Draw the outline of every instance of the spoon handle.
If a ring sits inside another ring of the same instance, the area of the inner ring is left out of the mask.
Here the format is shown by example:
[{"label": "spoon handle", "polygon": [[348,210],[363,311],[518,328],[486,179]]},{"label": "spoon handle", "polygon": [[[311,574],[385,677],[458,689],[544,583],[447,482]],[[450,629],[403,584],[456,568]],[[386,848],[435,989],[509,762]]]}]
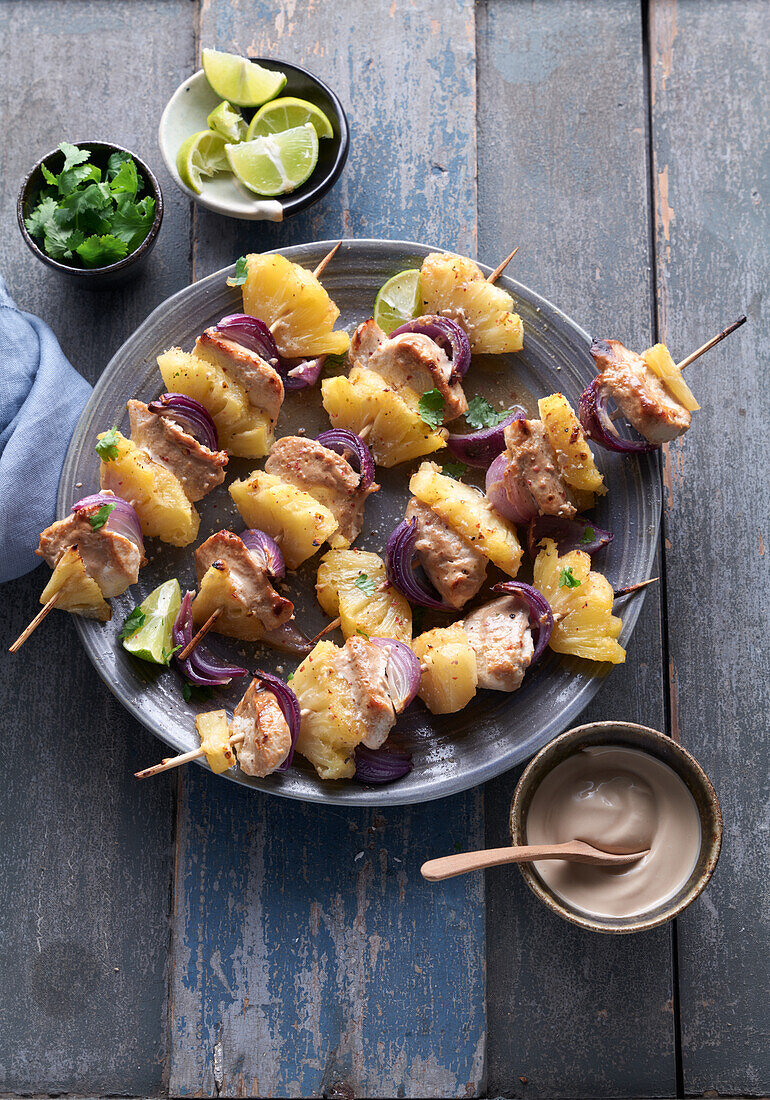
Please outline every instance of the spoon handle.
[{"label": "spoon handle", "polygon": [[639,853],[628,855],[601,853],[582,842],[573,841],[560,844],[514,846],[454,854],[427,861],[421,868],[421,874],[427,881],[438,881],[475,870],[507,864],[550,859],[567,859],[571,861],[600,865],[623,864],[639,859]]}]

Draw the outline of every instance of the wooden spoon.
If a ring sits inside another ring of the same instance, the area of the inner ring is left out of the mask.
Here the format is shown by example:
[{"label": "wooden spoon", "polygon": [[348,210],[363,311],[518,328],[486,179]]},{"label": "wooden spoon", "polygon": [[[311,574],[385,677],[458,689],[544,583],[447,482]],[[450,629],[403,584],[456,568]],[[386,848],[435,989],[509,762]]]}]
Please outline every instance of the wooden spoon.
[{"label": "wooden spoon", "polygon": [[646,855],[649,850],[627,853],[612,853],[598,849],[582,841],[572,841],[560,844],[515,846],[455,854],[428,861],[421,866],[421,874],[427,881],[438,881],[476,870],[506,864],[551,859],[561,859],[600,866],[621,865],[636,861]]}]

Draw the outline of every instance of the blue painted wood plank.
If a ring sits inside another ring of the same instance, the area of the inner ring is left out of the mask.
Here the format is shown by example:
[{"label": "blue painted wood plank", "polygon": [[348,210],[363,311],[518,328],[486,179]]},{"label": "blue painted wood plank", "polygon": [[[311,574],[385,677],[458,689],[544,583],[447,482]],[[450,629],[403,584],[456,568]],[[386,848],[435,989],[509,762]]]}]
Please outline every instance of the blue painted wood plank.
[{"label": "blue painted wood plank", "polygon": [[[429,888],[417,871],[425,855],[483,843],[482,800],[477,792],[423,807],[363,813],[297,805],[246,793],[195,768],[182,775],[173,934],[170,1089],[173,1095],[210,1094],[215,1090],[214,1049],[221,1042],[222,1095],[308,1096],[343,1085],[359,1096],[466,1096],[483,1090],[485,1042],[483,882],[476,877]],[[288,0],[243,5],[209,0],[201,8],[200,44],[298,61],[328,80],[348,104],[353,137],[350,160],[341,182],[319,207],[281,226],[230,222],[196,211],[195,264],[198,277],[227,263],[244,251],[339,235],[406,237],[476,252],[474,9],[471,0],[450,0],[439,12],[430,0],[384,0],[298,6]]]}]

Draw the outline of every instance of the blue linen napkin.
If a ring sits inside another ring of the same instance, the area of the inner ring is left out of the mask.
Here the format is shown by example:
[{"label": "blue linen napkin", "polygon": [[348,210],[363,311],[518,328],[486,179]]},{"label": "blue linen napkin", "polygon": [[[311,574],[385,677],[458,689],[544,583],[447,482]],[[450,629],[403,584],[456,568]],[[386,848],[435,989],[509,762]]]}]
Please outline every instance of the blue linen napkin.
[{"label": "blue linen napkin", "polygon": [[57,489],[65,454],[75,425],[91,391],[91,386],[69,363],[50,328],[38,318],[18,309],[0,276],[0,582],[11,580],[33,569],[42,560],[34,554],[40,532],[54,520]]}]

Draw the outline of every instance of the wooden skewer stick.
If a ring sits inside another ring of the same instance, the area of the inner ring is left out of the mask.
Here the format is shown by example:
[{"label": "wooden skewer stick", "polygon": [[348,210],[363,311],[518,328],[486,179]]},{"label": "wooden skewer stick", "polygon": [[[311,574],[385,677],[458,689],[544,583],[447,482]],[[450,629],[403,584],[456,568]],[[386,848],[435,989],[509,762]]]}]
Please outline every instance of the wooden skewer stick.
[{"label": "wooden skewer stick", "polygon": [[677,366],[680,371],[689,365],[737,329],[747,322],[747,316],[743,315],[729,325],[717,335],[708,341],[680,362]]},{"label": "wooden skewer stick", "polygon": [[318,265],[313,272],[314,277],[318,278],[335,255],[341,246],[343,240],[340,240],[322,260]]},{"label": "wooden skewer stick", "polygon": [[[172,769],[199,758],[205,755],[204,748],[199,748],[177,756],[163,759],[161,763],[134,773],[136,778],[141,779],[150,777]],[[242,743],[245,738],[242,734],[230,738],[228,743],[232,746],[236,746]]]},{"label": "wooden skewer stick", "polygon": [[618,590],[614,594],[614,598],[617,599],[631,594],[655,582],[659,581],[660,577],[656,577],[630,585]]},{"label": "wooden skewer stick", "polygon": [[212,628],[221,613],[222,608],[217,608],[213,612],[188,644],[176,655],[178,660],[184,660],[192,652],[202,639]]},{"label": "wooden skewer stick", "polygon": [[339,627],[341,623],[341,619],[338,617],[329,623],[315,636],[311,640],[312,644],[316,642],[324,636]]},{"label": "wooden skewer stick", "polygon": [[56,605],[62,594],[61,588],[51,597],[19,636],[9,648],[10,653],[15,654],[49,613]]},{"label": "wooden skewer stick", "polygon": [[519,251],[519,246],[516,246],[513,250],[494,270],[487,278],[486,281],[491,284],[495,283],[515,255]]}]

